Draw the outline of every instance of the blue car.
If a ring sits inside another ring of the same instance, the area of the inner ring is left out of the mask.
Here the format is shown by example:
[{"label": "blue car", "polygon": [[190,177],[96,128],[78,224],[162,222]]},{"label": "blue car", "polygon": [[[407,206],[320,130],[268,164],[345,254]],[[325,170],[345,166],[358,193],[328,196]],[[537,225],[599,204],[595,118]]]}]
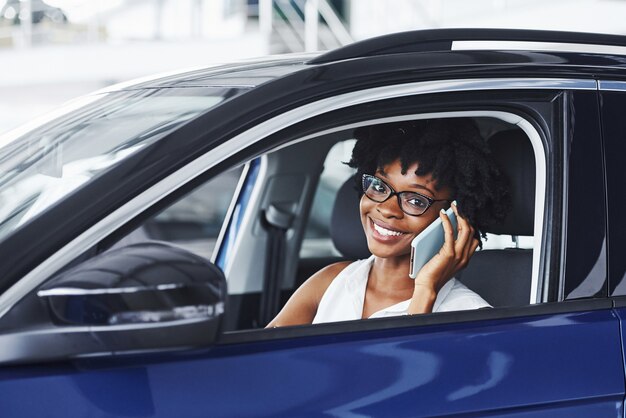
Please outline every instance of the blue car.
[{"label": "blue car", "polygon": [[[626,198],[626,171],[621,167],[626,151],[626,36],[541,31],[453,29],[399,33],[360,42],[328,53],[266,58],[121,84],[75,100],[54,114],[0,137],[0,415],[8,417],[244,417],[248,416],[427,417],[623,417],[626,392],[623,322],[626,317]],[[505,220],[488,231],[488,239],[457,278],[494,308],[264,329],[294,291],[312,274],[332,262],[368,257],[352,184],[354,172],[342,162],[349,160],[356,129],[381,123],[466,117],[476,124],[510,183],[514,209]]]}]

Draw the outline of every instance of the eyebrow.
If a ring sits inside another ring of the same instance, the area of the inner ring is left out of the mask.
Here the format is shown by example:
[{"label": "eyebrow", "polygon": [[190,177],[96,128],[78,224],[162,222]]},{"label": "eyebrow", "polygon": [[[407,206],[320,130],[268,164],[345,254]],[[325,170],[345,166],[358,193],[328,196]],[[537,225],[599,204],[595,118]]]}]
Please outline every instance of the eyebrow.
[{"label": "eyebrow", "polygon": [[[436,196],[434,192],[426,186],[415,183],[411,184],[410,183],[409,187],[421,189],[425,190],[429,192],[430,192],[434,199],[435,195]],[[386,178],[385,179],[389,180],[389,178],[385,172],[381,169],[378,170],[378,171],[382,177]]]}]

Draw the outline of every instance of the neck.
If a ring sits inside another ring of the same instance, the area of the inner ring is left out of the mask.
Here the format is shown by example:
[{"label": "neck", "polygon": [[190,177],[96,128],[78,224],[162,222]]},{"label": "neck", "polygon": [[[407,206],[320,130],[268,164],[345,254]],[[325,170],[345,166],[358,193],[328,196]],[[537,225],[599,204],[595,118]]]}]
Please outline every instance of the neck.
[{"label": "neck", "polygon": [[387,258],[375,257],[373,265],[370,272],[368,283],[368,287],[373,286],[377,288],[383,288],[395,291],[404,291],[408,290],[412,291],[414,287],[414,281],[409,277],[410,255]]}]

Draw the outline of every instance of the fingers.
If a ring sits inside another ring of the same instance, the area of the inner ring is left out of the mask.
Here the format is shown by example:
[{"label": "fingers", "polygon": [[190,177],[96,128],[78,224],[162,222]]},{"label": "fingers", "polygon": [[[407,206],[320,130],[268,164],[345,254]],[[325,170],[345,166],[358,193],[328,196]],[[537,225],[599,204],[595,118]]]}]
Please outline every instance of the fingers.
[{"label": "fingers", "polygon": [[474,227],[463,217],[459,214],[456,202],[452,203],[451,207],[457,218],[457,236],[455,240],[454,235],[454,228],[449,218],[443,209],[440,214],[444,231],[445,242],[439,254],[446,258],[449,267],[451,271],[456,272],[466,267],[479,245],[479,240],[474,237],[475,231]]},{"label": "fingers", "polygon": [[444,237],[445,241],[442,249],[450,256],[454,256],[456,248],[455,247],[455,243],[453,226],[450,220],[444,210],[442,209],[439,214],[442,221],[442,225],[444,230]]},{"label": "fingers", "polygon": [[471,258],[471,257],[479,246],[480,244],[480,240],[475,238],[473,238],[472,243],[470,247],[470,250],[467,255],[468,259]]},{"label": "fingers", "polygon": [[[444,210],[442,209],[439,214],[444,232],[444,243],[438,254],[429,261],[420,271],[416,280],[417,284],[420,277],[425,281],[429,281],[435,284],[437,289],[458,272],[466,266],[479,245],[479,240],[474,238],[475,230],[466,219],[459,215],[456,204],[452,204],[452,211],[456,214],[458,228],[456,232],[450,219]],[[457,237],[455,240],[455,234],[458,230]]]},{"label": "fingers", "polygon": [[451,207],[457,218],[458,228],[458,232],[457,239],[455,243],[455,258],[458,268],[462,269],[468,264],[469,260],[479,245],[479,240],[474,237],[475,230],[471,224],[463,217],[459,213],[456,201],[452,203]]},{"label": "fingers", "polygon": [[459,214],[457,206],[456,201],[451,204],[452,209],[456,216],[457,220],[457,230],[458,228],[457,238],[455,244],[455,252],[458,262],[466,255],[468,246],[471,242],[474,232],[473,227],[468,223],[466,219]]},{"label": "fingers", "polygon": [[480,242],[478,239],[474,238],[473,237],[469,245],[467,246],[466,251],[463,258],[463,264],[462,268],[466,266],[478,247]]}]

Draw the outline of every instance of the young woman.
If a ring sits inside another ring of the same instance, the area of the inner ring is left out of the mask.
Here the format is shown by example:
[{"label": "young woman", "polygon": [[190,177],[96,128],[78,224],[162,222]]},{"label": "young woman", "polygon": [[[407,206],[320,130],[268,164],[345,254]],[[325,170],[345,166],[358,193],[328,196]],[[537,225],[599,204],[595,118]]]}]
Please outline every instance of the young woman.
[{"label": "young woman", "polygon": [[[360,129],[354,134],[357,140],[349,165],[357,169],[355,177],[361,194],[360,216],[372,257],[363,261],[334,263],[317,272],[299,288],[268,327],[272,327],[433,312],[482,308],[490,305],[454,278],[455,274],[466,266],[479,245],[485,227],[504,218],[509,209],[509,198],[505,181],[491,156],[486,142],[471,119],[457,118],[386,124]],[[415,280],[409,277],[410,251],[412,240],[438,217],[442,218],[445,237],[444,246],[419,272]],[[443,211],[451,206],[457,217],[458,227],[456,239],[451,222]]]}]

